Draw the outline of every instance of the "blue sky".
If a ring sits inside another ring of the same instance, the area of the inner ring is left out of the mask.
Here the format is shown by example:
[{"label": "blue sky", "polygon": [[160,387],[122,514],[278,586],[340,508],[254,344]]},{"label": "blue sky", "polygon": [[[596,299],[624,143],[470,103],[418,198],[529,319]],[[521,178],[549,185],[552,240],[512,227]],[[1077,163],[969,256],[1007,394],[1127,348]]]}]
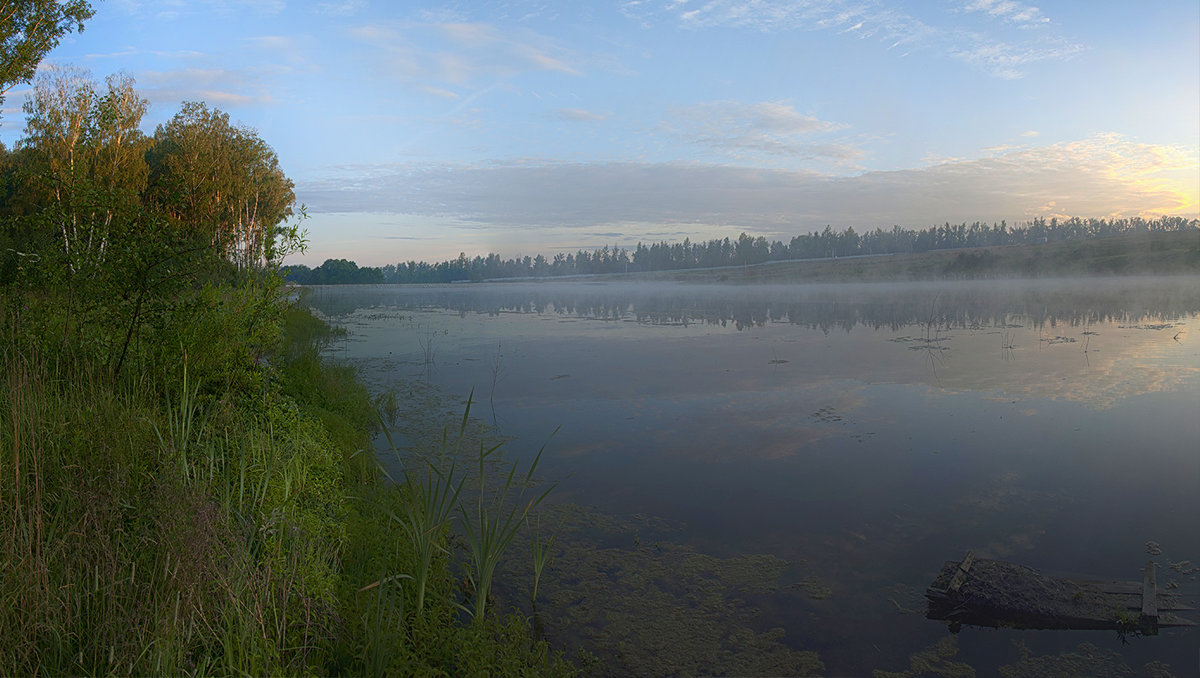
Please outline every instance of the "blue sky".
[{"label": "blue sky", "polygon": [[[274,148],[309,213],[310,253],[291,260],[313,264],[342,256],[369,265],[497,252],[506,257],[649,241],[736,237],[741,231],[781,239],[823,228],[923,227],[948,221],[1024,221],[1037,216],[1200,215],[1200,5],[1196,1],[1027,3],[1005,0],[792,0],[602,0],[591,2],[412,2],[251,0],[111,0],[99,3],[84,33],[67,38],[47,60],[89,68],[97,78],[126,70],[151,103],[146,132],[173,115],[183,100],[203,100],[256,130]],[[0,139],[10,145],[21,135],[23,90],[10,91],[0,123]]]}]

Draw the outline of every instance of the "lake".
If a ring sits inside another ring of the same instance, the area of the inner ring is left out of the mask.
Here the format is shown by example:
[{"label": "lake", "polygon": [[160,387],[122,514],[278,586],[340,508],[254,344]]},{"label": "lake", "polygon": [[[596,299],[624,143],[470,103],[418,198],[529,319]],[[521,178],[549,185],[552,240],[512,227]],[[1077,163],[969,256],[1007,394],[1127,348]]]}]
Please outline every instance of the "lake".
[{"label": "lake", "polygon": [[[567,282],[313,288],[305,302],[348,334],[329,353],[357,364],[376,392],[394,388],[402,405],[396,435],[400,448],[428,447],[432,430],[454,415],[473,391],[472,414],[506,438],[505,459],[525,465],[546,445],[537,476],[557,484],[535,525],[558,541],[539,588],[536,624],[554,644],[586,664],[589,652],[600,658],[592,672],[619,675],[719,673],[870,675],[873,670],[932,674],[1035,675],[1070,669],[1093,676],[1159,671],[1195,675],[1200,637],[1196,629],[1164,629],[1158,636],[1123,638],[1109,631],[1020,631],[967,627],[952,635],[944,622],[926,620],[923,593],[943,564],[973,550],[978,557],[1009,560],[1055,575],[1139,581],[1146,560],[1158,563],[1158,583],[1197,601],[1200,585],[1200,277],[837,285],[724,285],[621,282]],[[529,547],[515,542],[498,595],[501,606],[529,613]]]}]

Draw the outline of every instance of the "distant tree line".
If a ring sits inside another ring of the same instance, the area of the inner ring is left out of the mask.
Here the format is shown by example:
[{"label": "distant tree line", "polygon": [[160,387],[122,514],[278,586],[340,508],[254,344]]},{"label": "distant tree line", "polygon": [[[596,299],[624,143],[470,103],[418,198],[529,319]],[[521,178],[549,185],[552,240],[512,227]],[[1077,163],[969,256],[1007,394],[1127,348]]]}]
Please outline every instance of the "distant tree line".
[{"label": "distant tree line", "polygon": [[323,264],[313,268],[303,265],[286,266],[284,270],[287,280],[304,285],[368,284],[380,284],[386,282],[383,270],[378,267],[359,267],[355,262],[344,259],[327,259]]},{"label": "distant tree line", "polygon": [[681,242],[638,243],[632,252],[618,246],[558,254],[551,259],[541,256],[503,259],[497,254],[470,258],[461,253],[456,259],[435,263],[411,261],[371,268],[360,268],[344,260],[330,260],[314,270],[302,265],[284,268],[289,279],[302,284],[336,284],[340,282],[438,283],[524,277],[545,277],[630,272],[645,272],[749,265],[777,261],[872,255],[919,253],[940,250],[1045,243],[1136,233],[1175,231],[1200,228],[1200,220],[1165,215],[1157,219],[1131,218],[1124,219],[1038,218],[1024,224],[1009,226],[1006,222],[949,224],[916,230],[895,226],[887,230],[879,228],[859,234],[853,227],[837,232],[827,225],[823,231],[795,236],[787,243],[742,233],[735,241],[728,238],[693,243],[689,238]]}]

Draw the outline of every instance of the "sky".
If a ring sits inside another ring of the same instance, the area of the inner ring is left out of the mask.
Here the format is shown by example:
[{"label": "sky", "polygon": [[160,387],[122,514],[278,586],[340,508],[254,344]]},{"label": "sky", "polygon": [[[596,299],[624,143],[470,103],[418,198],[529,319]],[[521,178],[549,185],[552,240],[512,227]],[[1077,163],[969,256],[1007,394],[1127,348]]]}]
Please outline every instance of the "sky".
[{"label": "sky", "polygon": [[[287,261],[314,265],[335,257],[372,265],[498,253],[506,257],[618,246],[751,235],[783,240],[824,228],[916,228],[973,221],[1021,223],[1036,217],[1200,216],[1200,4],[1193,0],[1110,2],[983,0],[651,0],[422,2],[370,0],[106,0],[80,34],[69,35],[43,62],[88,68],[98,80],[117,71],[129,73],[151,105],[142,128],[150,134],[187,100],[202,100],[252,129],[274,148],[308,215],[309,251]],[[22,135],[24,86],[11,90],[0,116],[0,140],[10,146]]]}]

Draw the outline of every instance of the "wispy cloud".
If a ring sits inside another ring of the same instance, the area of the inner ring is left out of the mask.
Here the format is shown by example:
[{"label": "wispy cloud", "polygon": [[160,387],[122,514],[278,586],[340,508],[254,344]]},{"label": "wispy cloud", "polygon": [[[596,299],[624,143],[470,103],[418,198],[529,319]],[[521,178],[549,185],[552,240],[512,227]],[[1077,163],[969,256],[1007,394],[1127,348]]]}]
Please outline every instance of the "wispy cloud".
[{"label": "wispy cloud", "polygon": [[340,0],[331,2],[318,2],[313,7],[313,11],[318,14],[337,16],[353,16],[366,7],[366,0]]},{"label": "wispy cloud", "polygon": [[419,87],[420,90],[426,93],[439,98],[450,100],[458,100],[462,98],[461,95],[453,91],[447,89],[424,85]]},{"label": "wispy cloud", "polygon": [[307,43],[311,40],[306,36],[271,35],[249,38],[248,42],[260,50],[264,57],[258,62],[264,65],[264,69],[269,64],[274,63],[287,64],[286,68],[316,71],[322,70],[311,58],[311,50],[307,48]]},{"label": "wispy cloud", "polygon": [[911,49],[932,50],[966,62],[1003,78],[1021,78],[1025,67],[1040,61],[1068,58],[1082,50],[1082,46],[1047,31],[1023,31],[1019,38],[1006,39],[963,24],[954,17],[975,14],[1001,20],[1001,24],[1027,28],[1046,27],[1050,22],[1039,8],[1007,0],[968,0],[957,5],[957,9],[926,16],[926,21],[876,0],[710,0],[702,4],[665,0],[633,0],[622,5],[623,13],[647,27],[658,22],[671,22],[689,28],[733,27],[766,32],[803,31],[829,31],[878,40],[893,48],[904,46]]},{"label": "wispy cloud", "polygon": [[133,56],[146,55],[166,59],[189,59],[207,56],[204,53],[193,50],[176,50],[172,51],[150,50],[146,50],[131,47],[119,51],[103,53],[95,53],[87,54],[85,58],[89,60],[120,59]]},{"label": "wispy cloud", "polygon": [[1039,41],[1034,44],[1012,44],[975,35],[969,40],[962,40],[949,52],[954,57],[988,71],[998,77],[1006,79],[1018,79],[1024,76],[1027,67],[1038,62],[1068,59],[1083,50],[1082,46],[1068,41],[1053,39]]},{"label": "wispy cloud", "polygon": [[765,102],[746,104],[730,101],[715,101],[684,107],[675,107],[670,110],[671,118],[661,125],[662,130],[687,142],[704,146],[735,157],[762,154],[800,158],[823,157],[841,162],[850,161],[861,156],[861,151],[846,144],[812,141],[811,136],[844,129],[846,125],[820,120],[816,117],[799,113],[791,105],[779,102]]},{"label": "wispy cloud", "polygon": [[964,10],[983,12],[990,16],[1023,26],[1036,26],[1049,23],[1050,19],[1042,14],[1040,8],[1007,0],[970,0],[964,4]]},{"label": "wispy cloud", "polygon": [[461,48],[493,57],[499,56],[502,60],[516,64],[526,69],[554,71],[572,75],[580,75],[579,71],[569,64],[562,48],[549,38],[528,30],[503,31],[493,25],[480,23],[446,23],[436,27]]},{"label": "wispy cloud", "polygon": [[186,100],[201,100],[213,106],[224,107],[234,107],[262,103],[271,103],[273,99],[263,83],[256,77],[246,71],[217,68],[188,68],[165,71],[142,71],[135,74],[139,89],[151,102],[165,104],[173,107]]},{"label": "wispy cloud", "polygon": [[175,20],[207,12],[219,12],[223,14],[238,14],[250,10],[263,15],[275,15],[281,13],[286,7],[286,0],[117,0],[114,4],[127,13],[137,16],[149,14],[161,19]]},{"label": "wispy cloud", "polygon": [[581,73],[572,63],[572,53],[552,39],[525,28],[505,30],[483,23],[454,22],[431,24],[394,23],[362,25],[349,30],[351,37],[369,49],[367,70],[387,74],[401,82],[447,90],[446,85],[465,86],[477,85],[479,81],[512,78],[523,73],[545,71],[575,76]]},{"label": "wispy cloud", "polygon": [[812,172],[698,164],[597,163],[466,166],[431,165],[378,168],[349,183],[345,178],[300,183],[296,192],[313,212],[388,212],[460,220],[498,228],[569,228],[593,230],[617,224],[720,224],[770,233],[793,234],[828,224],[866,228],[891,225],[922,226],[940,222],[1029,218],[1042,215],[1123,216],[1166,213],[1196,215],[1194,187],[1200,180],[1200,167],[1189,149],[1143,144],[1112,135],[1103,135],[1075,142],[1017,150],[977,160],[948,162],[926,168],[835,177]]},{"label": "wispy cloud", "polygon": [[552,111],[552,116],[557,119],[575,122],[599,122],[607,119],[608,115],[577,108],[559,108]]}]

